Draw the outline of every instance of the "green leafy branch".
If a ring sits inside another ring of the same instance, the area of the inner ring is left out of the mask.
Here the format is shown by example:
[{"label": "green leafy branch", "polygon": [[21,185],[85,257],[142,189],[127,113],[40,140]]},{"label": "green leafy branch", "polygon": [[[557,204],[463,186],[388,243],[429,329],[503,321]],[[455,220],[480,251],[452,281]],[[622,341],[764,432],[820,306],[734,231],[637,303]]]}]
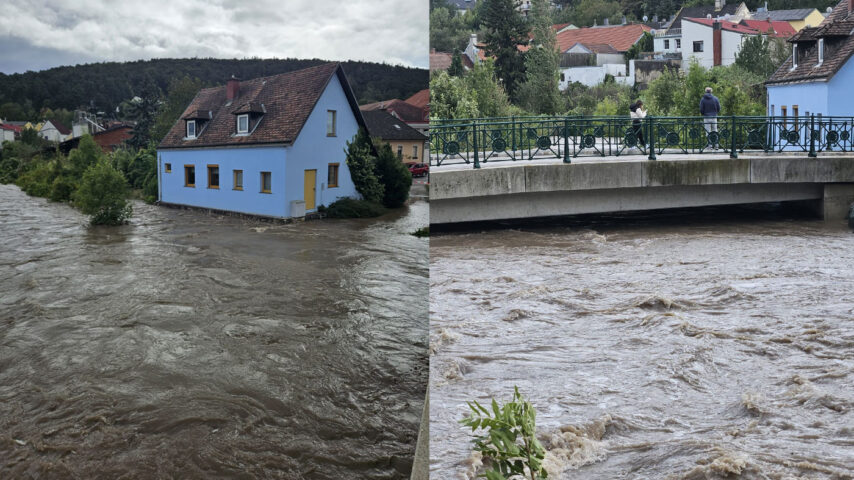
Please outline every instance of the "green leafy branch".
[{"label": "green leafy branch", "polygon": [[472,412],[470,416],[460,421],[463,425],[471,427],[473,433],[480,428],[485,433],[474,436],[474,448],[490,461],[491,470],[481,476],[491,480],[506,480],[517,475],[534,480],[548,479],[548,475],[542,464],[546,451],[536,438],[535,410],[531,403],[524,399],[519,392],[518,387],[514,387],[514,393],[512,401],[500,407],[494,398],[491,404],[491,411],[476,401],[467,402]]}]

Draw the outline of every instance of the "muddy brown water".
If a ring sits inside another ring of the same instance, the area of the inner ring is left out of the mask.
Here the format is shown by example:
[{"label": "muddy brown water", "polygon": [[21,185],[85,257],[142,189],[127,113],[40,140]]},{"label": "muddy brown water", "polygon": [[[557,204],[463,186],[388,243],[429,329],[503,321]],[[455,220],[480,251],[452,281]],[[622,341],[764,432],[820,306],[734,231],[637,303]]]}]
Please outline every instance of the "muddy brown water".
[{"label": "muddy brown water", "polygon": [[323,221],[284,225],[136,204],[132,225],[115,228],[88,228],[84,217],[69,207],[26,196],[14,186],[0,185],[0,478],[280,478],[284,479],[409,478],[427,378],[427,241],[408,234],[428,223],[428,205],[423,202],[377,220]]},{"label": "muddy brown water", "polygon": [[849,479],[854,477],[854,238],[843,222],[819,222],[776,206],[764,211],[725,209],[618,218],[596,218],[552,226],[547,219],[532,225],[455,232],[431,238],[431,473],[435,479],[470,479],[482,461],[470,448],[470,431],[457,423],[467,413],[466,400],[510,399],[514,384],[537,407],[539,436],[547,449],[546,466],[553,479]]}]

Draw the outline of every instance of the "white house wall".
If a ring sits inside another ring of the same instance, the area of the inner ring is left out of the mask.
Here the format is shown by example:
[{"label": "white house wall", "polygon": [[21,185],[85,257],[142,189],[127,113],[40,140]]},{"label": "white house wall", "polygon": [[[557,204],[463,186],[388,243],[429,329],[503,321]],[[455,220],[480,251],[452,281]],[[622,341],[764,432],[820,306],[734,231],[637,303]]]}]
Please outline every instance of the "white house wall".
[{"label": "white house wall", "polygon": [[[714,64],[713,28],[708,26],[689,21],[683,21],[682,33],[683,43],[682,47],[683,55],[682,69],[688,69],[692,58],[697,59],[700,65],[706,68],[711,68]],[[744,35],[722,29],[721,42],[721,65],[726,66],[733,64],[742,44]],[[693,45],[695,41],[703,41],[703,52],[693,52]]]},{"label": "white house wall", "polygon": [[[626,76],[626,68],[624,64],[607,64],[596,67],[576,67],[561,69],[562,79],[559,86],[562,90],[567,88],[570,83],[579,82],[587,86],[593,86],[603,82],[607,73],[614,76],[617,83],[625,85],[634,85],[634,75]],[[634,72],[634,59],[630,63],[630,72]]]}]

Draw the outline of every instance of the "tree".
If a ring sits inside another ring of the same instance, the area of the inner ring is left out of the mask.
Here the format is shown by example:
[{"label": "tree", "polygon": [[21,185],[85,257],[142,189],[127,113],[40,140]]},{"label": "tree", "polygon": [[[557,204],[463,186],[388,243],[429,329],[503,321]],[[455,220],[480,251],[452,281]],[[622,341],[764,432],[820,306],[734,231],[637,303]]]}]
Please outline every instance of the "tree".
[{"label": "tree", "polygon": [[392,150],[389,144],[384,143],[378,150],[375,173],[380,182],[383,186],[383,193],[382,204],[388,208],[397,208],[403,206],[408,198],[412,180],[411,173]]},{"label": "tree", "polygon": [[456,50],[463,49],[466,44],[470,34],[462,16],[458,15],[455,9],[448,7],[437,8],[431,11],[430,16],[430,47],[436,51],[449,52]]},{"label": "tree", "polygon": [[170,85],[166,100],[161,104],[156,116],[151,132],[151,139],[158,144],[166,135],[202,87],[202,82],[197,78],[193,78],[186,75],[179,79],[173,79]]},{"label": "tree", "polygon": [[644,33],[639,41],[632,45],[626,53],[626,61],[638,58],[641,52],[652,52],[654,49],[654,37],[648,32],[644,32]]},{"label": "tree", "polygon": [[79,188],[73,196],[75,205],[85,214],[90,215],[90,224],[95,225],[120,225],[126,223],[132,213],[132,208],[126,199],[127,184],[123,175],[112,167],[106,158],[101,158],[96,164],[89,167],[83,175]]},{"label": "tree", "polygon": [[495,71],[505,90],[512,100],[516,100],[517,88],[525,79],[525,70],[524,59],[518,47],[526,44],[528,40],[528,30],[523,18],[517,9],[518,1],[510,0],[483,0],[481,15],[482,26],[485,30],[484,37],[486,55],[495,57]]},{"label": "tree", "polygon": [[431,97],[430,112],[432,118],[439,119],[473,118],[480,115],[474,94],[467,85],[464,77],[452,77],[446,72],[442,71],[432,77],[430,84],[430,93]]},{"label": "tree", "polygon": [[351,141],[346,142],[346,162],[352,179],[356,189],[363,199],[370,202],[381,203],[384,196],[384,189],[375,173],[375,159],[371,140],[365,129],[361,128]]},{"label": "tree", "polygon": [[780,65],[785,61],[786,57],[773,54],[783,50],[785,56],[788,56],[788,50],[772,43],[766,35],[747,36],[742,45],[741,49],[736,55],[735,65],[745,70],[753,73],[765,79],[769,78]]},{"label": "tree", "polygon": [[465,73],[464,70],[461,57],[459,50],[454,50],[451,64],[447,71],[449,75],[456,77],[460,77]]},{"label": "tree", "polygon": [[538,114],[554,114],[562,111],[564,107],[559,88],[559,55],[556,44],[555,32],[552,28],[552,20],[546,0],[533,0],[530,14],[531,18],[533,39],[531,45],[525,56],[526,81],[520,88],[519,96],[522,104],[530,112]]},{"label": "tree", "polygon": [[575,7],[571,16],[572,23],[579,27],[586,26],[591,26],[595,23],[601,26],[606,18],[613,24],[619,23],[623,13],[623,8],[619,2],[611,0],[581,0]]},{"label": "tree", "polygon": [[495,77],[494,65],[491,59],[486,59],[476,65],[464,78],[464,86],[467,92],[471,93],[477,112],[474,116],[487,117],[503,117],[511,114],[511,105],[508,96]]},{"label": "tree", "polygon": [[86,134],[81,137],[77,148],[69,152],[68,161],[70,165],[71,175],[76,178],[80,178],[87,169],[98,162],[102,155],[102,151],[100,147],[94,140],[91,135]]}]

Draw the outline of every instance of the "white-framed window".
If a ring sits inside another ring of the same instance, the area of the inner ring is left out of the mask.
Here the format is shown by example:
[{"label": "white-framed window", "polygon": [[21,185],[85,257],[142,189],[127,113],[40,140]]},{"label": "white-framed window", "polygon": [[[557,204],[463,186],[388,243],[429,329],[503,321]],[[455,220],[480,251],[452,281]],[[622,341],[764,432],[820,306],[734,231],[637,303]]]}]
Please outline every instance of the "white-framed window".
[{"label": "white-framed window", "polygon": [[336,136],[336,128],[337,112],[334,110],[327,110],[327,136],[331,137]]},{"label": "white-framed window", "polygon": [[798,52],[797,43],[794,43],[792,49],[792,69],[793,69],[797,68],[798,64]]},{"label": "white-framed window", "polygon": [[680,49],[681,47],[681,39],[675,39],[676,45],[676,49]]},{"label": "white-framed window", "polygon": [[196,136],[196,121],[194,120],[188,120],[186,126],[186,134],[187,138],[195,138]]},{"label": "white-framed window", "polygon": [[238,115],[237,120],[237,134],[247,134],[249,130],[249,118],[248,114],[241,114],[243,115]]},{"label": "white-framed window", "polygon": [[824,39],[822,38],[818,40],[818,62],[816,66],[818,66],[822,64],[824,60]]},{"label": "white-framed window", "polygon": [[669,39],[665,39],[664,42],[664,49],[668,49],[670,48],[670,44]]}]

